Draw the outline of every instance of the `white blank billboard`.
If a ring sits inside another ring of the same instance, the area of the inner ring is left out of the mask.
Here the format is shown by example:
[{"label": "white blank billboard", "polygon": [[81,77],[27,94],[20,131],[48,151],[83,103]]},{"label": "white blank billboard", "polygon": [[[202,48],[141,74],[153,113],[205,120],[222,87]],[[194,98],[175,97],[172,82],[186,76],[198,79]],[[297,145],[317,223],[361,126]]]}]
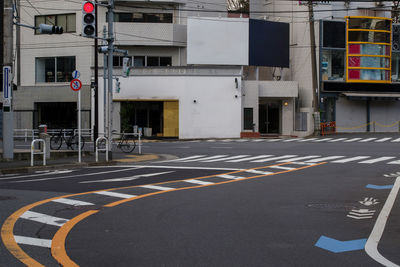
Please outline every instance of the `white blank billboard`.
[{"label": "white blank billboard", "polygon": [[188,19],[187,32],[188,30],[187,43],[187,63],[191,64],[244,65],[248,65],[249,59],[249,20],[244,18],[216,18],[192,17]]}]

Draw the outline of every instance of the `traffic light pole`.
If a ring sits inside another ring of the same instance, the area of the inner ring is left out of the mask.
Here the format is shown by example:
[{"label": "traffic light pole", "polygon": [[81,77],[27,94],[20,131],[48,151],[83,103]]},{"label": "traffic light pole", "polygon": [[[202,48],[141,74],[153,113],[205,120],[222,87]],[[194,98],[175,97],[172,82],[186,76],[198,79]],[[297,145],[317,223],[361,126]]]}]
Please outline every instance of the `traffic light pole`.
[{"label": "traffic light pole", "polygon": [[111,120],[112,112],[111,113],[112,106],[112,102],[113,80],[113,56],[114,44],[113,46],[114,40],[113,34],[114,11],[114,0],[109,0],[108,5],[108,87],[107,110],[108,115],[107,124],[107,134],[109,142],[108,149],[107,153],[109,154],[109,158],[112,159],[112,149],[111,151],[112,143],[112,118]]},{"label": "traffic light pole", "polygon": [[[7,160],[13,160],[14,156],[14,141],[13,137],[14,123],[13,114],[12,95],[12,84],[13,86],[12,77],[12,72],[8,77],[11,81],[11,86],[9,86],[8,90],[11,102],[8,107],[5,104],[3,99],[3,158]],[[4,67],[9,66],[13,70],[12,65],[13,67],[13,0],[4,0],[3,21],[3,34],[4,38],[3,49],[3,61]],[[3,75],[3,87],[5,83],[4,79],[7,78]],[[4,86],[3,88],[3,94],[4,92]]]}]

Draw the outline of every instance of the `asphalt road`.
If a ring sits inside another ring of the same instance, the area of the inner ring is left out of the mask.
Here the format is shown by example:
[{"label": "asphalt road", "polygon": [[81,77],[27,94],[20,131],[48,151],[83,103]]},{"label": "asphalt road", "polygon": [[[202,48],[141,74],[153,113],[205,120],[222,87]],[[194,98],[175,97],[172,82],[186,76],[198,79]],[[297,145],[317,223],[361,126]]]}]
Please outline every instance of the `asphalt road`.
[{"label": "asphalt road", "polygon": [[[228,140],[146,143],[143,148],[144,152],[171,155],[151,163],[52,171],[46,173],[0,176],[0,214],[3,242],[0,248],[0,266],[23,266],[9,251],[13,251],[19,259],[36,261],[47,266],[58,266],[57,261],[66,264],[75,263],[81,266],[333,266],[382,266],[377,262],[400,264],[399,246],[400,204],[395,189],[400,157],[399,153],[400,143],[392,141],[399,137],[353,135],[322,141],[322,137],[312,140],[244,141]],[[63,198],[80,202],[68,203],[54,199],[27,207],[29,203],[69,195]],[[15,252],[15,244],[8,239],[12,233],[27,258]],[[375,252],[372,243],[377,241],[379,254]],[[389,209],[390,219],[382,221]],[[353,138],[361,138],[355,141],[344,142]],[[368,138],[376,139],[364,142]]]}]

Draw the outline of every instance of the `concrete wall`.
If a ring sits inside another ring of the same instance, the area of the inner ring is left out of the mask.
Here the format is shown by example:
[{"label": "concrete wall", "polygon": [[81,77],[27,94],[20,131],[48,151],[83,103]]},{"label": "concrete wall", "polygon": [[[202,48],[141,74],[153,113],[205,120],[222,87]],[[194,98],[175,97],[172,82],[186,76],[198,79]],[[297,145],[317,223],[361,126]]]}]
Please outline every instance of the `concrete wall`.
[{"label": "concrete wall", "polygon": [[[128,78],[120,78],[121,85],[121,89],[120,93],[113,93],[114,102],[132,100],[154,101],[155,100],[179,100],[179,138],[183,139],[194,138],[236,138],[240,137],[241,125],[241,104],[242,100],[241,93],[240,75],[224,77],[212,76],[132,76]],[[101,113],[99,119],[100,122],[99,129],[103,129],[103,118]],[[99,100],[100,104],[99,110],[103,110],[103,101]],[[114,123],[113,128],[118,130],[119,123]],[[236,89],[235,78],[239,80],[239,85]],[[114,108],[114,116],[117,116],[118,108]],[[100,83],[100,95],[102,95],[103,87]]]}]

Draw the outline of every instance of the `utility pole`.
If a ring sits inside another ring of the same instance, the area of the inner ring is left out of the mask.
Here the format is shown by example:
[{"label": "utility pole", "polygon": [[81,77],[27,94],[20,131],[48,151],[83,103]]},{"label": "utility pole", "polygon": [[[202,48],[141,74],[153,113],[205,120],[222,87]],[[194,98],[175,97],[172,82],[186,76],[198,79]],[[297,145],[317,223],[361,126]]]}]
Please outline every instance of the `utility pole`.
[{"label": "utility pole", "polygon": [[314,119],[314,126],[315,134],[318,134],[320,127],[319,103],[319,99],[318,84],[317,75],[316,56],[315,33],[314,24],[313,1],[311,0],[308,3],[309,15],[310,41],[311,56],[312,78],[313,101]]},{"label": "utility pole", "polygon": [[[4,0],[3,19],[3,33],[4,37],[3,52],[3,60],[4,64],[3,71],[3,134],[3,158],[7,160],[13,160],[14,156],[14,143],[13,136],[14,122],[13,117],[12,94],[12,84],[13,48],[13,0]],[[10,85],[8,89],[8,95],[6,96],[4,89],[6,82]],[[5,104],[4,96],[8,98],[10,102]],[[7,77],[4,70],[9,68],[10,71],[11,69],[11,73],[7,71]],[[8,82],[6,79],[10,79]]]},{"label": "utility pole", "polygon": [[109,158],[112,159],[112,149],[111,151],[112,143],[112,111],[111,113],[112,106],[113,78],[113,54],[114,46],[113,44],[114,40],[113,32],[114,12],[114,0],[109,0],[108,5],[108,89],[108,96],[107,101],[108,111],[107,109],[108,114],[107,127],[109,144],[107,153],[109,153]]}]

